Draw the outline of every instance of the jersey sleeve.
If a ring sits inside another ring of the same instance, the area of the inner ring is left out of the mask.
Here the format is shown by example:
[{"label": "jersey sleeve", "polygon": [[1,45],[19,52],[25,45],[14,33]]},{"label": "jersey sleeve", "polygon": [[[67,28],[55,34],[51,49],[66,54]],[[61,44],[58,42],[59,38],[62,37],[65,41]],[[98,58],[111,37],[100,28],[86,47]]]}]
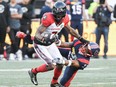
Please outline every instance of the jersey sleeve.
[{"label": "jersey sleeve", "polygon": [[45,13],[42,18],[41,23],[46,27],[50,26],[53,22],[53,17],[52,19],[51,14]]}]

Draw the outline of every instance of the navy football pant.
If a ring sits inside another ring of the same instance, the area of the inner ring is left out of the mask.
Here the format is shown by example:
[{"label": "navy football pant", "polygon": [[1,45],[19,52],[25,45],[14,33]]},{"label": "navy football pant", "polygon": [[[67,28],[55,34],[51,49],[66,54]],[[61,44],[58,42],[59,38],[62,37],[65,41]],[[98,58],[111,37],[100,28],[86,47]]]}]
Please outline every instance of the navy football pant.
[{"label": "navy football pant", "polygon": [[61,78],[60,83],[62,86],[69,87],[70,83],[76,74],[78,70],[76,67],[68,66],[67,66],[64,73],[63,77]]}]

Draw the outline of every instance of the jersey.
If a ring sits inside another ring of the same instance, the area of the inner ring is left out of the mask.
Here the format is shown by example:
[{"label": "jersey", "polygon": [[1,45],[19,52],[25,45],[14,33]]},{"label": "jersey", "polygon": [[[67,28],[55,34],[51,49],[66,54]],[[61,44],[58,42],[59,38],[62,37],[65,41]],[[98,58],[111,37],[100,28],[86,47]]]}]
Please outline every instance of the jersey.
[{"label": "jersey", "polygon": [[82,3],[83,2],[79,1],[78,2],[70,5],[71,13],[71,20],[73,21],[77,21],[82,20]]},{"label": "jersey", "polygon": [[[83,55],[82,54],[79,50],[79,48],[83,45],[79,40],[75,40],[74,42],[73,40],[73,44],[71,49],[72,51],[72,53],[76,54],[76,58],[77,56],[76,60],[78,61],[79,65],[78,69],[77,67],[69,66],[68,65],[64,71],[64,74],[60,81],[60,84],[65,87],[69,87],[70,84],[77,72],[77,71],[81,69],[82,71],[86,66],[87,68],[87,66],[89,63],[90,57],[86,57]],[[65,51],[66,50],[62,51],[65,52]]]},{"label": "jersey", "polygon": [[79,50],[79,48],[84,44],[82,43],[78,40],[76,40],[73,42],[72,49],[72,53],[75,53],[78,61],[82,62],[86,64],[89,64],[90,57],[87,56],[86,58]]},{"label": "jersey", "polygon": [[[76,60],[78,60],[78,61],[88,65],[90,60],[90,57],[89,56],[85,57],[79,50],[79,48],[84,44],[82,43],[78,40],[74,40],[72,45],[71,48],[72,49],[60,48],[59,49],[63,57],[68,58],[69,58],[69,55],[68,55],[70,52],[70,50],[72,54],[75,55],[76,55]],[[81,69],[81,68],[80,67],[80,69]]]},{"label": "jersey", "polygon": [[62,19],[59,24],[56,23],[53,15],[50,11],[49,13],[45,13],[42,18],[41,23],[46,27],[48,28],[41,34],[43,36],[45,33],[58,34],[62,29],[63,28],[68,24],[69,20],[69,16],[66,14],[67,15],[63,18]]}]

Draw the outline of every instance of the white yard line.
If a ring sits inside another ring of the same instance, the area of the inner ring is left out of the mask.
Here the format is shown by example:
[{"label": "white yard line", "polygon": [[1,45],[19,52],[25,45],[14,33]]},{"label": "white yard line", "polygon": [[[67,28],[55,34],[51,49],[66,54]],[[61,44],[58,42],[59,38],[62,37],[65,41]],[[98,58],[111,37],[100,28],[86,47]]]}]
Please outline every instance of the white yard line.
[{"label": "white yard line", "polygon": [[[10,72],[8,71],[17,72],[27,71],[31,69],[29,68],[25,68],[23,69],[0,69],[0,71],[3,71],[8,72],[6,71]],[[84,70],[90,70],[88,71],[95,70],[102,70],[107,68],[87,68]]]},{"label": "white yard line", "polygon": [[1,71],[5,72],[3,71],[7,72],[11,71],[12,72],[18,72],[27,71],[31,69],[0,69],[0,71]]}]

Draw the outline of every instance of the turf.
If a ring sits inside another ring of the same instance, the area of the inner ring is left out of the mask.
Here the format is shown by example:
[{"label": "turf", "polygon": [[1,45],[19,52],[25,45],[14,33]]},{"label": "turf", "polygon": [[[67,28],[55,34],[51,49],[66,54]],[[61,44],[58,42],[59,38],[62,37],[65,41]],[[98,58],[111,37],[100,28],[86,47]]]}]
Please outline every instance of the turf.
[{"label": "turf", "polygon": [[[31,82],[29,77],[27,71],[33,67],[39,66],[40,65],[45,62],[38,59],[34,60],[15,61],[0,61],[0,87],[49,87],[51,79],[53,75],[53,71],[48,72],[44,73],[40,73],[37,75],[39,84],[38,86],[34,86]],[[116,87],[116,58],[111,58],[105,59],[99,58],[101,59],[91,59],[90,65],[84,70],[79,70],[76,76],[72,82],[70,87]],[[61,76],[60,79],[62,76],[61,74]]]}]

